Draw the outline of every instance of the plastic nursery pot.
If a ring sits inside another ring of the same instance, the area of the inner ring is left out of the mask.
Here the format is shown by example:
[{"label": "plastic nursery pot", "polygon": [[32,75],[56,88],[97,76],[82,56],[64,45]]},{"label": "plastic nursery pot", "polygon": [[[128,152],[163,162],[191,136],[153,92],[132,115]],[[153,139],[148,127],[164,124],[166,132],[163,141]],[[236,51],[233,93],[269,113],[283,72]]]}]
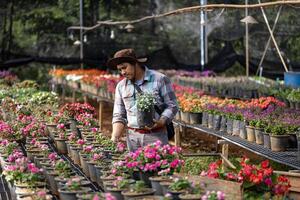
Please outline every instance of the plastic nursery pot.
[{"label": "plastic nursery pot", "polygon": [[247,137],[247,141],[254,143],[256,141],[254,128],[250,126],[246,126]]},{"label": "plastic nursery pot", "polygon": [[240,138],[245,139],[247,139],[247,135],[245,121],[240,121],[240,130],[239,134]]},{"label": "plastic nursery pot", "polygon": [[154,177],[150,177],[149,179],[151,182],[151,186],[155,191],[156,189],[155,195],[163,195],[163,189],[160,183],[161,182],[165,181],[169,181],[170,179],[170,177],[160,176],[156,176]]},{"label": "plastic nursery pot", "polygon": [[276,152],[285,151],[288,146],[288,141],[289,135],[278,135],[274,136],[272,135],[270,136],[271,142],[271,150]]},{"label": "plastic nursery pot", "polygon": [[190,124],[201,124],[202,120],[202,113],[190,113]]},{"label": "plastic nursery pot", "polygon": [[76,195],[78,194],[82,194],[86,193],[90,191],[90,188],[81,188],[80,190],[74,191],[68,191],[64,189],[60,189],[58,190],[59,192],[60,199],[67,200],[77,200],[77,199]]},{"label": "plastic nursery pot", "polygon": [[263,136],[264,141],[263,146],[266,148],[271,149],[271,145],[270,136],[268,133],[264,133]]},{"label": "plastic nursery pot", "polygon": [[264,142],[263,137],[263,129],[261,129],[255,128],[255,134],[256,144],[263,145]]},{"label": "plastic nursery pot", "polygon": [[145,188],[145,190],[144,191],[139,193],[135,192],[132,192],[128,190],[124,191],[121,192],[121,193],[124,197],[125,200],[128,200],[132,198],[144,196],[153,195],[155,192],[155,190],[151,188]]},{"label": "plastic nursery pot", "polygon": [[184,122],[189,124],[190,122],[190,113],[189,112],[185,112],[181,111],[181,120]]},{"label": "plastic nursery pot", "polygon": [[201,196],[203,195],[199,194],[180,194],[179,197],[179,199],[184,200],[197,200],[201,199]]}]

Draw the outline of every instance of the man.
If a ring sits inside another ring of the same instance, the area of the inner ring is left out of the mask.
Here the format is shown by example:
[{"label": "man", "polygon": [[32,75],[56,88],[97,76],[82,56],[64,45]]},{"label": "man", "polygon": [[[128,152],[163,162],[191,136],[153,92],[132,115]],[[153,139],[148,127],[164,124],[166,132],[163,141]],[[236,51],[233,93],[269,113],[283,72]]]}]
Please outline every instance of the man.
[{"label": "man", "polygon": [[[171,122],[178,110],[176,99],[171,83],[168,77],[158,72],[149,69],[143,65],[147,60],[147,58],[137,58],[133,49],[124,49],[115,53],[114,57],[107,62],[108,66],[112,68],[116,67],[125,78],[121,81],[120,81],[116,87],[112,126],[113,130],[111,139],[114,141],[118,141],[126,127],[127,129],[127,144],[130,151],[134,151],[138,148],[159,140],[164,144],[168,144],[168,139],[166,127],[166,124]],[[155,95],[158,108],[162,111],[160,116],[157,112],[155,115],[154,124],[152,127],[146,127],[142,128],[138,126],[136,112],[137,114],[136,98],[138,93],[137,88],[134,84],[135,84],[144,92],[151,93]]]}]

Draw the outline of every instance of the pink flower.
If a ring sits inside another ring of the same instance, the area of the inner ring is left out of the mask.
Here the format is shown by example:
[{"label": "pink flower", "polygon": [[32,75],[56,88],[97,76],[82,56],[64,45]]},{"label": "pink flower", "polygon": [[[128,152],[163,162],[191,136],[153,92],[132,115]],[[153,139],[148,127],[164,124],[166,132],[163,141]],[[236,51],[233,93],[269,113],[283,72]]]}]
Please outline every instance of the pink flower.
[{"label": "pink flower", "polygon": [[57,159],[58,155],[56,153],[53,153],[49,154],[48,158],[52,161],[55,161]]},{"label": "pink flower", "polygon": [[30,171],[30,172],[35,174],[40,172],[40,169],[36,167],[34,163],[29,163],[27,166]]},{"label": "pink flower", "polygon": [[92,145],[88,145],[90,146],[86,146],[84,149],[84,151],[89,153],[90,152],[92,151],[93,147]]},{"label": "pink flower", "polygon": [[264,183],[268,186],[272,186],[272,179],[270,178],[266,178],[268,179],[265,179]]},{"label": "pink flower", "polygon": [[37,192],[37,196],[40,198],[45,198],[47,194],[46,191],[42,190]]},{"label": "pink flower", "polygon": [[100,200],[100,199],[97,194],[93,197],[93,199],[91,200]]},{"label": "pink flower", "polygon": [[221,191],[217,191],[217,199],[220,200],[224,200],[225,198],[225,194]]},{"label": "pink flower", "polygon": [[98,131],[98,128],[93,127],[92,129],[91,127],[91,131],[95,133]]},{"label": "pink flower", "polygon": [[121,142],[118,142],[117,147],[117,151],[120,152],[124,152],[125,150],[125,144]]},{"label": "pink flower", "polygon": [[105,193],[105,200],[116,200],[116,198],[110,193]]},{"label": "pink flower", "polygon": [[171,169],[172,168],[176,168],[179,164],[181,162],[177,159],[173,160],[170,164]]},{"label": "pink flower", "polygon": [[79,139],[77,142],[77,144],[82,145],[86,144],[84,143],[86,142],[82,139]]},{"label": "pink flower", "polygon": [[64,129],[65,127],[66,126],[62,123],[61,123],[57,125],[57,128],[60,129]]}]

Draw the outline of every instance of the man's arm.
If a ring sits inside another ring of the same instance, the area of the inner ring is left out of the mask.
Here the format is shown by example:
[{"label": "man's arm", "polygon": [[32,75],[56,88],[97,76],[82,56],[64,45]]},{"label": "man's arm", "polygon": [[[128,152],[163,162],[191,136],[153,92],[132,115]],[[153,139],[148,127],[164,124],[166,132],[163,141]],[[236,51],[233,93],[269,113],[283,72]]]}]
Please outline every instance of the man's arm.
[{"label": "man's arm", "polygon": [[112,135],[111,140],[116,141],[121,137],[121,135],[125,128],[125,126],[127,123],[126,111],[124,103],[121,95],[120,84],[118,84],[116,88],[114,105],[112,123]]},{"label": "man's arm", "polygon": [[112,135],[111,140],[117,142],[121,136],[125,128],[125,125],[121,122],[115,122],[114,124],[113,122],[112,131]]}]

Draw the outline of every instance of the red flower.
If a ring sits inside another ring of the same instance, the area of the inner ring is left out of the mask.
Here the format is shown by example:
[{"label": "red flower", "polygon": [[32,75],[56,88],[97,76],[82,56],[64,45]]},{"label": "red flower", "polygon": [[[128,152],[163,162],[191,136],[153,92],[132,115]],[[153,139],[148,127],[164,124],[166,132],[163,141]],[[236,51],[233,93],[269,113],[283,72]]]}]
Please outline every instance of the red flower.
[{"label": "red flower", "polygon": [[265,169],[269,167],[269,160],[266,160],[261,162],[261,166],[264,170]]}]

